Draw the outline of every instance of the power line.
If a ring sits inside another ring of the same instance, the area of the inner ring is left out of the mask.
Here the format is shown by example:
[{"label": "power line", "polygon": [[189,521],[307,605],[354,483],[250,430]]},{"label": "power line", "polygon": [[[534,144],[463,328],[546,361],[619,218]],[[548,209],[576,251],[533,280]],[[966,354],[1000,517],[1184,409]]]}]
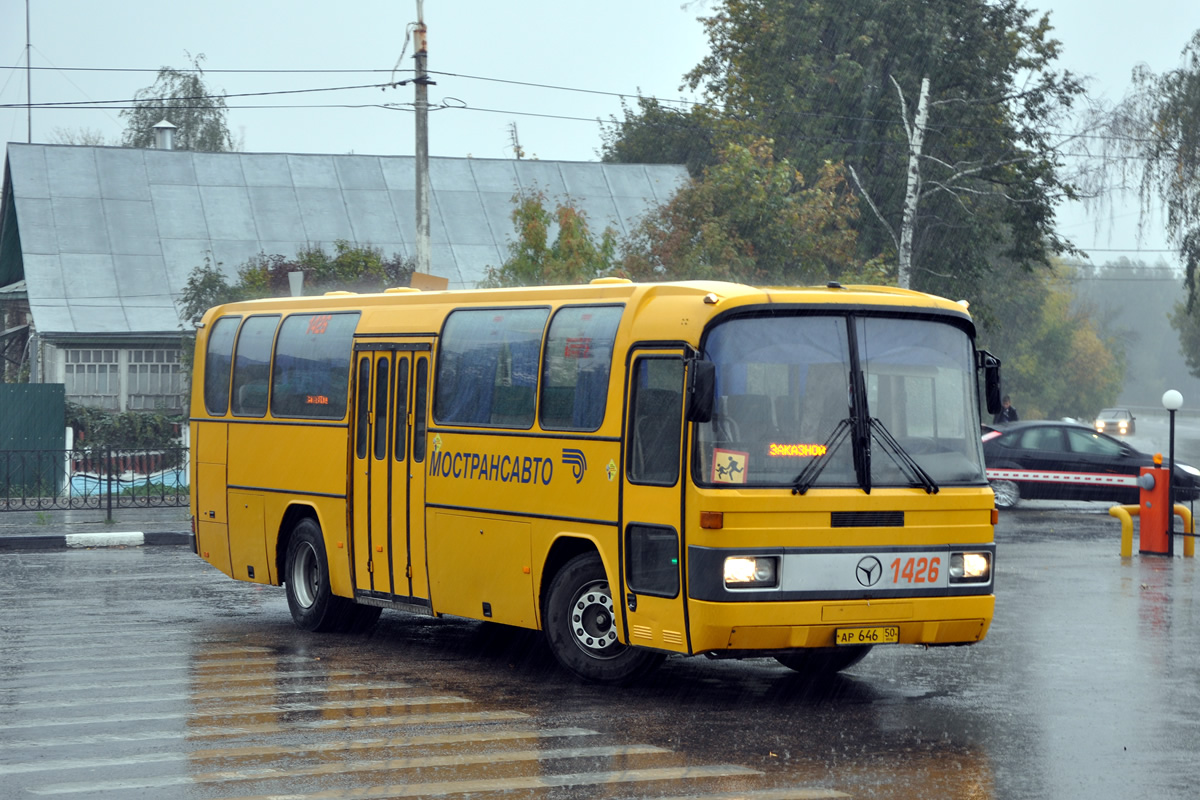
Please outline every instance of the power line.
[{"label": "power line", "polygon": [[[413,72],[413,69],[384,69],[380,68],[360,69],[185,69],[170,68],[172,72],[206,74],[347,74]],[[28,68],[37,71],[81,72],[143,73],[157,74],[163,69],[135,68],[73,67],[33,66]],[[25,66],[0,65],[0,70],[26,71]]]},{"label": "power line", "polygon": [[[429,74],[479,81],[575,93],[621,98],[641,98],[646,96],[641,91],[627,92],[594,89],[469,74],[430,70]],[[178,69],[173,71],[183,73],[216,74],[362,74],[410,72],[414,70],[366,69]],[[840,114],[818,111],[802,111],[790,110],[780,113],[793,117],[899,126],[904,123],[896,117],[878,117]],[[1157,141],[1150,138],[1134,138],[1100,134],[1076,133],[1065,133],[1060,130],[1046,130],[1047,134],[1069,138],[1102,141],[1126,141],[1143,143]],[[35,70],[60,71],[132,73],[157,73],[161,70],[140,68],[68,67],[31,67]],[[686,105],[720,112],[719,107],[703,101],[649,97],[658,103]],[[999,130],[1001,126],[931,125],[934,130],[981,131]],[[50,103],[46,104],[33,104],[33,108],[61,107],[68,103]],[[276,94],[273,92],[224,95],[230,97]],[[24,66],[0,66],[0,70],[25,70]],[[28,108],[29,104],[9,104],[0,108]],[[581,119],[576,117],[561,117],[546,114],[546,118]],[[103,103],[135,102],[131,101],[96,101]],[[317,89],[295,91],[323,91]],[[525,116],[539,116],[527,112]],[[343,88],[365,88],[361,87],[338,87]]]},{"label": "power line", "polygon": [[113,104],[145,104],[159,102],[212,100],[230,98],[271,96],[365,89],[379,89],[384,90],[406,85],[409,81],[398,81],[393,83],[359,85],[259,92],[178,97],[161,97],[98,101],[68,101],[27,104],[0,104],[0,109],[18,109],[31,107],[37,109],[67,108],[98,109],[114,107]]}]

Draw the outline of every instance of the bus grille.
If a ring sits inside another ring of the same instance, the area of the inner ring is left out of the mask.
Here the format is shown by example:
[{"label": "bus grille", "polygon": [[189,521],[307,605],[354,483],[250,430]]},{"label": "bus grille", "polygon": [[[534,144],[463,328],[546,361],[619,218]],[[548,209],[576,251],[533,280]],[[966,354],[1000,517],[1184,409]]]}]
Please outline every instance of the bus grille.
[{"label": "bus grille", "polygon": [[863,527],[904,527],[904,512],[898,511],[869,511],[865,512],[853,511],[831,513],[831,527],[836,528]]}]

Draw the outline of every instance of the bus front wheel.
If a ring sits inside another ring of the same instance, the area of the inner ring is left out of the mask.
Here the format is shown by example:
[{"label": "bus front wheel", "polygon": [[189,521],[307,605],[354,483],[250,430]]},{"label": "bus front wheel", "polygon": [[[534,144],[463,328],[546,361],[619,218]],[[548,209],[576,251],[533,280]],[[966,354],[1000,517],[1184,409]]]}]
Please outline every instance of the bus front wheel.
[{"label": "bus front wheel", "polygon": [[776,655],[775,659],[781,664],[797,672],[815,676],[834,674],[861,661],[873,648],[869,645],[850,646],[802,649]]},{"label": "bus front wheel", "polygon": [[290,538],[285,559],[285,579],[288,604],[295,624],[303,630],[313,632],[366,630],[378,618],[380,609],[371,607],[359,607],[352,600],[334,595],[330,587],[328,564],[320,527],[313,519],[305,517],[297,523]]},{"label": "bus front wheel", "polygon": [[614,617],[612,593],[599,554],[592,552],[574,557],[556,574],[550,586],[544,611],[544,626],[550,647],[557,660],[568,670],[585,680],[608,684],[622,684],[630,682],[648,673],[658,666],[664,658],[662,654],[629,646],[619,641]]}]

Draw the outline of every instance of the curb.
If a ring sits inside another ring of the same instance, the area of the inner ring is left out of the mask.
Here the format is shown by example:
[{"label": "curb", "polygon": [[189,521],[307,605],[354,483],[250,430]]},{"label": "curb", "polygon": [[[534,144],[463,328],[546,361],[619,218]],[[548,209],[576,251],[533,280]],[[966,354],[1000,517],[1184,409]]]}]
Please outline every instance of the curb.
[{"label": "curb", "polygon": [[66,534],[60,535],[22,535],[0,536],[0,550],[21,550],[25,551],[67,549],[87,549],[113,547],[135,547],[157,545],[192,546],[192,534],[188,532],[114,532]]}]

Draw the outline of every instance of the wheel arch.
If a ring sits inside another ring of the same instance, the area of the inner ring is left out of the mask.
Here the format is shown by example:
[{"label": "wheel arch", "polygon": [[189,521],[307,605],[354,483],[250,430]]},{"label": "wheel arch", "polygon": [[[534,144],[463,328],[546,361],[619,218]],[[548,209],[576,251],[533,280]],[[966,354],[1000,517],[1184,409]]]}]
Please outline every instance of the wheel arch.
[{"label": "wheel arch", "polygon": [[315,506],[300,502],[292,502],[285,509],[278,526],[274,555],[275,574],[279,577],[277,585],[284,585],[286,581],[285,563],[290,539],[297,524],[304,518],[311,518],[324,531],[324,527],[321,523],[320,516]]},{"label": "wheel arch", "polygon": [[567,563],[577,556],[590,552],[598,553],[611,579],[613,573],[611,567],[605,560],[603,552],[594,539],[581,534],[563,533],[556,537],[549,549],[543,562],[537,594],[537,611],[540,629],[544,624],[545,604],[550,587],[555,577]]}]

